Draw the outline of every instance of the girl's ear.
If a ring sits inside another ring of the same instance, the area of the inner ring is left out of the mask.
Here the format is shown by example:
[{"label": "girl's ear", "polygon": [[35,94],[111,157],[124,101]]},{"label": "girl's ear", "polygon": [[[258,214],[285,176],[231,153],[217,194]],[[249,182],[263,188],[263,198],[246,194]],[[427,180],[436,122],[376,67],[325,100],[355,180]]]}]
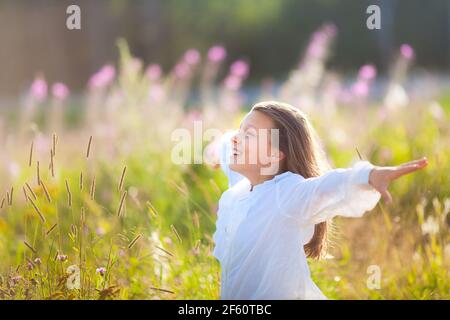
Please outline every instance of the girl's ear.
[{"label": "girl's ear", "polygon": [[278,151],[278,154],[272,154],[271,158],[272,158],[273,161],[277,161],[279,162],[285,159],[286,158],[284,153],[282,151]]},{"label": "girl's ear", "polygon": [[285,154],[281,151],[279,151],[280,157],[280,161],[285,159],[286,158]]}]

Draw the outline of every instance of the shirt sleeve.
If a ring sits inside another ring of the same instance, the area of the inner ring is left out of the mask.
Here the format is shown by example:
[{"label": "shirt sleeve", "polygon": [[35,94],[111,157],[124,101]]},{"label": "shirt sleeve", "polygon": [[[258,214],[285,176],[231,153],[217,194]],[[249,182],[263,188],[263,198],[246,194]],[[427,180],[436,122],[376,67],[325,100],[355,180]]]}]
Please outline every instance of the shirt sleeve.
[{"label": "shirt sleeve", "polygon": [[220,159],[220,165],[222,170],[226,175],[228,179],[228,183],[229,187],[233,186],[243,178],[242,175],[234,171],[229,168],[231,152],[232,149],[231,144],[231,139],[235,132],[236,131],[229,131],[224,134],[221,138]]},{"label": "shirt sleeve", "polygon": [[278,199],[281,213],[293,218],[302,224],[309,225],[313,225],[330,219],[335,216],[358,217],[362,216],[366,212],[372,210],[380,199],[381,195],[378,191],[369,184],[369,175],[374,166],[369,161],[359,161],[354,164],[352,168],[341,168],[330,170],[321,176],[306,179],[297,174],[293,174],[285,181],[279,185],[278,192]]}]

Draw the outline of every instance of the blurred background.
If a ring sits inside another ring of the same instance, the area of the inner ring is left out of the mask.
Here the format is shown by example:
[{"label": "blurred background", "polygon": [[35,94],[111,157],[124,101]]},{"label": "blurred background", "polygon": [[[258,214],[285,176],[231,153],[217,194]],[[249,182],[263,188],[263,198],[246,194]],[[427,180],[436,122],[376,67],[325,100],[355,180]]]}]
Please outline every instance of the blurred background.
[{"label": "blurred background", "polygon": [[[227,48],[227,61],[242,58],[252,62],[249,84],[258,83],[264,78],[285,79],[288,73],[298,62],[300,54],[307,44],[311,33],[325,22],[334,23],[339,31],[332,55],[327,63],[329,67],[342,73],[355,73],[358,66],[370,62],[375,64],[381,75],[386,74],[398,47],[403,43],[408,43],[415,49],[417,58],[415,64],[418,72],[426,70],[445,75],[450,67],[450,1],[432,0],[425,2],[418,0],[345,1],[333,0],[270,0],[248,1],[146,0],[103,0],[95,1],[83,0],[75,2],[81,7],[82,29],[71,31],[65,27],[66,9],[73,1],[57,0],[13,1],[1,0],[0,5],[0,93],[2,97],[14,95],[23,91],[37,72],[44,72],[49,81],[63,81],[76,91],[83,89],[90,75],[107,62],[117,61],[118,53],[115,40],[122,37],[126,39],[132,52],[146,63],[158,62],[167,72],[187,49],[196,48],[203,52],[217,43]],[[382,9],[382,30],[367,30],[366,25],[366,8],[371,4],[379,4]]]}]

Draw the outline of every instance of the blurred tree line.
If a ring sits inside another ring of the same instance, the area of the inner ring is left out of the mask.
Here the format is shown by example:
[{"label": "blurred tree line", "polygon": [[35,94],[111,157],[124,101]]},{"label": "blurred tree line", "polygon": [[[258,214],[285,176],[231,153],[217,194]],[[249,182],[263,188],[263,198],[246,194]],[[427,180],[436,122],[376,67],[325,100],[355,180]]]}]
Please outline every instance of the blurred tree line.
[{"label": "blurred tree line", "polygon": [[[259,81],[265,77],[283,78],[295,66],[312,32],[326,22],[333,22],[338,28],[338,35],[330,62],[332,68],[341,72],[353,72],[362,64],[373,61],[382,72],[387,70],[391,59],[401,43],[409,43],[416,49],[416,65],[436,71],[447,71],[450,65],[450,0],[314,0],[96,0],[69,1],[65,0],[30,0],[26,1],[0,0],[0,96],[16,94],[23,91],[38,71],[44,73],[49,81],[63,81],[75,90],[84,88],[89,76],[107,62],[115,63],[117,59],[116,41],[120,36],[127,40],[133,53],[148,63],[153,62],[160,63],[165,71],[169,70],[188,48],[198,48],[203,54],[214,44],[222,44],[228,51],[227,62],[241,57],[251,62],[251,81]],[[66,30],[66,7],[74,2],[81,7],[81,20],[82,30]],[[368,30],[366,26],[366,9],[371,3],[381,6],[381,30]]]}]

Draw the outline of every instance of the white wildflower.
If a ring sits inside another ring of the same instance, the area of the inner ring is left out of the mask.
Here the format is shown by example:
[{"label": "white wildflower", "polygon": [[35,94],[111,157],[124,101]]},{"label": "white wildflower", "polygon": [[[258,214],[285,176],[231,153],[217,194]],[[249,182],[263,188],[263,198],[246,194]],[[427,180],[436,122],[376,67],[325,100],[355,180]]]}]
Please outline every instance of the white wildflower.
[{"label": "white wildflower", "polygon": [[430,235],[434,235],[439,232],[439,226],[437,221],[434,217],[430,216],[426,219],[426,220],[421,226],[423,235],[430,234]]}]

